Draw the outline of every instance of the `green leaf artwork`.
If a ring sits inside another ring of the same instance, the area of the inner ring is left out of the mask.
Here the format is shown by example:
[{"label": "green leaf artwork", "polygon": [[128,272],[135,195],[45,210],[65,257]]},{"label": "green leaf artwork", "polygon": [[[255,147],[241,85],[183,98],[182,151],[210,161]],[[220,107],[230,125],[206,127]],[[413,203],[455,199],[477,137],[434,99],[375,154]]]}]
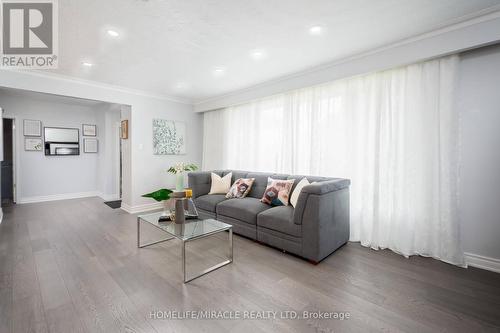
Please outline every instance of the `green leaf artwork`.
[{"label": "green leaf artwork", "polygon": [[146,194],[142,195],[142,197],[152,198],[157,201],[162,201],[170,199],[170,194],[174,191],[172,191],[168,189],[162,189]]}]

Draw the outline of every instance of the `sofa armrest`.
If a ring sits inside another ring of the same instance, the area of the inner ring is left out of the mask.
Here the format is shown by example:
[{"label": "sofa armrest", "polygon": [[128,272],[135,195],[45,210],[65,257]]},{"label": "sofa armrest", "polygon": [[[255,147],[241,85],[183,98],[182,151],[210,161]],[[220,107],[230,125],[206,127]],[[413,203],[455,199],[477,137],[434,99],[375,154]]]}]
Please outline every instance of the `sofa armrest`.
[{"label": "sofa armrest", "polygon": [[302,224],[302,220],[307,203],[309,195],[323,195],[328,193],[337,191],[345,188],[349,188],[350,184],[350,180],[338,178],[326,181],[318,182],[303,187],[301,192],[300,192],[294,212],[294,216],[293,218],[295,224]]},{"label": "sofa armrest", "polygon": [[202,195],[205,195],[209,193],[211,186],[211,172],[201,171],[197,172],[188,172],[188,186],[192,189],[193,193],[193,198],[196,198]]},{"label": "sofa armrest", "polygon": [[314,262],[319,262],[349,240],[350,234],[350,204],[349,191],[350,181],[346,179],[336,179],[327,181],[315,183],[304,187],[299,196],[294,212],[294,223],[302,225],[302,256]]},{"label": "sofa armrest", "polygon": [[[316,262],[320,261],[344,244],[348,242],[350,235],[350,208],[349,187],[343,187],[343,188],[320,194],[311,194],[307,192],[301,193],[299,199],[303,198],[303,208],[297,207],[293,217],[301,220],[295,221],[302,225],[302,256],[312,261]],[[302,209],[300,213],[297,208]]]},{"label": "sofa armrest", "polygon": [[336,178],[338,179],[334,179],[320,182],[316,182],[306,186],[302,189],[301,193],[303,192],[311,194],[319,194],[317,195],[325,194],[330,192],[339,190],[350,186],[350,180],[348,179]]}]

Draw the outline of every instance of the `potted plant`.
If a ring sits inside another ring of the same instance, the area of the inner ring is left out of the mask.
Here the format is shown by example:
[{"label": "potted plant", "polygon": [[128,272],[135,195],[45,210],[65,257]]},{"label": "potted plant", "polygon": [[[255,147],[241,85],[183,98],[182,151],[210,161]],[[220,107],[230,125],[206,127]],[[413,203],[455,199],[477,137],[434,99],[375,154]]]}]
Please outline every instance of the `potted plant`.
[{"label": "potted plant", "polygon": [[182,162],[181,163],[174,164],[176,165],[170,167],[167,171],[168,172],[176,175],[176,191],[180,191],[179,192],[184,190],[184,172],[193,171],[197,170],[199,168],[194,164],[186,164]]}]

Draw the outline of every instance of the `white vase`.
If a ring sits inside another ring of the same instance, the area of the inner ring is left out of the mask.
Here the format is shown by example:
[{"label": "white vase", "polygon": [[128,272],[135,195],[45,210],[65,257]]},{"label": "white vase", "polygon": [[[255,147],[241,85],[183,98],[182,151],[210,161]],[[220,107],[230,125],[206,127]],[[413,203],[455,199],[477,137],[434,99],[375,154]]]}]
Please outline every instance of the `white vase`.
[{"label": "white vase", "polygon": [[163,211],[162,216],[168,216],[170,215],[171,205],[170,200],[164,200],[163,203]]},{"label": "white vase", "polygon": [[176,191],[179,192],[183,191],[184,189],[184,175],[183,173],[180,173],[176,174]]}]

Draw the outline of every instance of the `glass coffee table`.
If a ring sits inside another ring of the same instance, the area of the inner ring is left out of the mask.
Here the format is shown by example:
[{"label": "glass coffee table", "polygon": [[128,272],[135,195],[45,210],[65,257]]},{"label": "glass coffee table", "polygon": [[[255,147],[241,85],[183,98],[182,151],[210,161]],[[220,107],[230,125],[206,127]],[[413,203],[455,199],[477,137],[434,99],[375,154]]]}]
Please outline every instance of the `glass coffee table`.
[{"label": "glass coffee table", "polygon": [[[177,224],[173,222],[158,222],[159,217],[164,213],[161,212],[141,215],[137,216],[137,247],[141,248],[170,240],[175,238],[182,241],[182,268],[184,283],[189,282],[208,273],[233,262],[233,248],[232,225],[227,224],[213,219],[204,219],[188,220],[182,224]],[[229,231],[228,240],[228,259],[202,271],[194,276],[188,278],[186,272],[186,243],[202,238],[216,234],[225,231]],[[141,234],[140,230],[141,226],[141,222],[146,222],[169,234],[171,237],[157,241],[145,244],[141,244],[140,238]]]}]

